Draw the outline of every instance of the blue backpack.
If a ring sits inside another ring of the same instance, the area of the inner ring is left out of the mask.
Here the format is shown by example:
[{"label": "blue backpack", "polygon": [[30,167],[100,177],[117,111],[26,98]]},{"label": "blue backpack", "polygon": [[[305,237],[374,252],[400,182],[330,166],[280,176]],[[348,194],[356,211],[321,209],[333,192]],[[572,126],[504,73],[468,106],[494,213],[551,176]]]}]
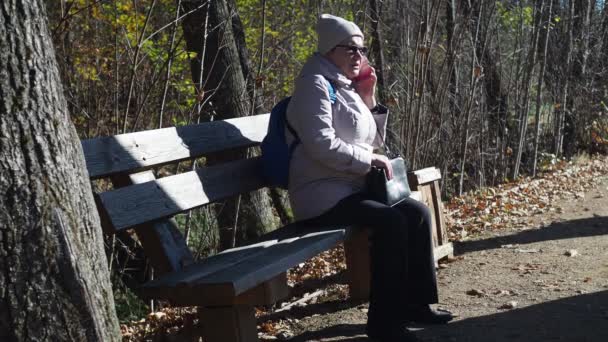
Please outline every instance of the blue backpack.
[{"label": "blue backpack", "polygon": [[[261,144],[261,148],[262,174],[268,186],[277,187],[287,190],[289,177],[289,165],[291,157],[295,148],[300,142],[298,135],[287,120],[286,112],[291,96],[283,99],[275,105],[271,111],[267,133]],[[327,81],[330,100],[331,104],[334,104],[336,100],[336,95],[334,87],[330,81]],[[291,144],[287,144],[285,132],[286,127],[295,139]]]}]

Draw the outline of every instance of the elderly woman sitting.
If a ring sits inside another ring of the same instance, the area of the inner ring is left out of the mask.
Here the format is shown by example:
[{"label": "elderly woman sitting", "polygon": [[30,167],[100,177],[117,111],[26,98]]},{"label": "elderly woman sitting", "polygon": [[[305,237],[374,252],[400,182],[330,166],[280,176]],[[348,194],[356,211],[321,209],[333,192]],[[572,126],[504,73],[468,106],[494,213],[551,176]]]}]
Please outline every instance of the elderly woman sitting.
[{"label": "elderly woman sitting", "polygon": [[[290,164],[289,191],[291,205],[297,220],[316,225],[335,225],[356,224],[371,230],[371,291],[367,327],[369,337],[382,341],[414,341],[415,337],[404,328],[407,322],[434,324],[445,323],[453,318],[449,312],[435,310],[429,304],[438,302],[431,233],[431,219],[429,209],[423,204],[409,198],[392,207],[370,199],[365,190],[365,177],[372,166],[385,168],[389,179],[392,175],[391,164],[386,156],[375,153],[374,149],[380,147],[385,133],[388,113],[386,107],[377,104],[375,96],[376,82],[375,72],[367,63],[363,34],[357,25],[342,18],[324,14],[317,23],[318,51],[305,64],[295,82],[295,90],[287,110],[287,121],[300,140],[293,152]],[[335,90],[335,100],[330,99],[330,87]],[[289,143],[296,138],[287,132]]]}]

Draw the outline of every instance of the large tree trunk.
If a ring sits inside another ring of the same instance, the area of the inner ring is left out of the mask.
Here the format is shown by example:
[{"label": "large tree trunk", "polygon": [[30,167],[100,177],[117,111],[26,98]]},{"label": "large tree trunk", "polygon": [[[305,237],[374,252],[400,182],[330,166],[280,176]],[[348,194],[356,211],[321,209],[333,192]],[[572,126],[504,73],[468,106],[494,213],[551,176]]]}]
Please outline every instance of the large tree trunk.
[{"label": "large tree trunk", "polygon": [[0,142],[0,211],[0,341],[39,340],[68,341],[118,341],[120,337],[107,265],[102,243],[102,234],[79,141],[67,111],[67,104],[63,94],[42,0],[31,1],[9,0],[0,5],[0,117],[0,128],[2,135]]},{"label": "large tree trunk", "polygon": [[[251,102],[247,89],[242,66],[249,64],[242,61],[236,42],[233,30],[233,14],[229,10],[226,0],[211,1],[209,6],[201,7],[197,14],[190,15],[183,25],[184,35],[189,51],[198,52],[198,57],[192,61],[192,75],[197,88],[205,91],[205,97],[210,97],[216,120],[234,117],[241,117],[250,115]],[[220,242],[222,248],[233,247],[237,227],[244,227],[244,231],[238,234],[247,238],[258,236],[276,227],[277,223],[272,211],[272,207],[270,198],[266,190],[260,190],[226,202],[218,214],[218,224],[220,228]],[[229,152],[207,158],[210,163],[224,162],[246,157],[246,152],[242,151]],[[185,11],[199,7],[207,1],[201,0],[184,2]],[[208,36],[205,42],[203,33],[208,9]],[[204,59],[201,66],[201,55]],[[200,84],[199,79],[204,81]]]}]

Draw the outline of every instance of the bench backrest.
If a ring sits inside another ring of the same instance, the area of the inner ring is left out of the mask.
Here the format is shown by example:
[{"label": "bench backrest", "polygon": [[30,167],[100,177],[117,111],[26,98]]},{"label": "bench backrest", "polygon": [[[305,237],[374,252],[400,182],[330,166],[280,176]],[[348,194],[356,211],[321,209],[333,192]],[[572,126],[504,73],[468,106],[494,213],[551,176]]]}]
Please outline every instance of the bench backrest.
[{"label": "bench backrest", "polygon": [[98,194],[99,209],[103,217],[104,231],[111,233],[119,230],[138,226],[147,222],[171,216],[206,204],[263,187],[264,183],[258,172],[258,158],[237,161],[210,167],[202,167],[196,170],[158,179],[147,177],[141,183],[117,188],[117,179],[148,169],[185,160],[202,157],[209,154],[237,148],[245,148],[259,145],[266,134],[269,114],[262,114],[253,116],[179,127],[173,127],[90,139],[82,141],[87,167],[91,179],[110,177],[115,185],[115,189]]},{"label": "bench backrest", "polygon": [[[211,166],[204,166],[195,170],[157,179],[150,169],[172,163],[201,157],[223,151],[256,146],[260,144],[267,132],[269,113],[253,116],[179,127],[173,127],[91,139],[82,141],[87,167],[91,179],[109,178],[114,185],[113,189],[95,195],[104,230],[111,234],[130,228],[134,228],[141,243],[157,274],[175,271],[192,262],[193,258],[172,217],[177,214],[240,194],[246,193],[267,186],[259,173],[259,158],[244,159]],[[430,168],[410,173],[410,185],[414,191],[420,184],[434,182],[441,178],[438,169]],[[426,197],[440,203],[439,192],[429,193]],[[435,220],[440,223],[440,217]],[[440,209],[435,211],[440,214]]]}]

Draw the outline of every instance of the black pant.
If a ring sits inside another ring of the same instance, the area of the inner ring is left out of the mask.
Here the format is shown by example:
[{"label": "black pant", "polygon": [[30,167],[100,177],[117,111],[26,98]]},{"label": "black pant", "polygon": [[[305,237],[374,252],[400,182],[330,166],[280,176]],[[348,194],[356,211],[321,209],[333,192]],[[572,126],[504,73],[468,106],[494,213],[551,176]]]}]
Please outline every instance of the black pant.
[{"label": "black pant", "polygon": [[370,304],[368,314],[368,328],[376,328],[401,323],[408,305],[437,303],[438,299],[432,242],[431,228],[432,224],[430,211],[427,206],[420,202],[409,198],[392,207],[366,198],[364,193],[352,195],[342,200],[330,210],[320,216],[302,223],[316,225],[348,225],[353,224],[370,229],[371,250],[371,285]]}]

